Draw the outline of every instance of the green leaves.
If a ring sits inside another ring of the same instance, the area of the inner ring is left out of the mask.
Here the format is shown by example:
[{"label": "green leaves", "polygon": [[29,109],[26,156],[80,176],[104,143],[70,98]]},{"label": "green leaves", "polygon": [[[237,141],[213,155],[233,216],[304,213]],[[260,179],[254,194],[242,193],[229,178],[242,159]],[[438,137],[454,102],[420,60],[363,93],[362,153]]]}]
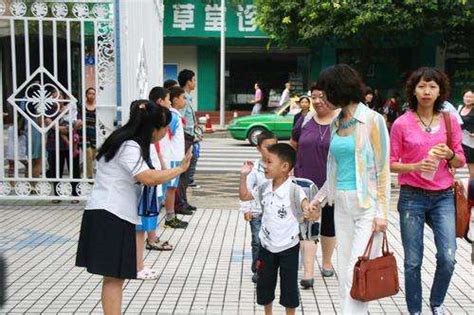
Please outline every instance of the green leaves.
[{"label": "green leaves", "polygon": [[468,32],[474,30],[474,0],[375,0],[364,1],[354,0],[256,0],[258,24],[279,44],[302,44],[309,45],[314,42],[337,38],[344,41],[351,41],[362,36],[375,37],[379,38],[384,36],[395,37],[405,36],[409,32],[414,32],[421,36],[428,34],[438,33],[444,40],[454,31],[458,32],[463,27]]}]

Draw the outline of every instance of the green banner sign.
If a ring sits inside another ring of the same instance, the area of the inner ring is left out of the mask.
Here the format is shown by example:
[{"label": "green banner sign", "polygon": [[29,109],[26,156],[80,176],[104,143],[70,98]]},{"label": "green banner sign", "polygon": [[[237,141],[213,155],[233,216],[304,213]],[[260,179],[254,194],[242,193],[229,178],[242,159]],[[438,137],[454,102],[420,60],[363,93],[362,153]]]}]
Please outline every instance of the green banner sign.
[{"label": "green banner sign", "polygon": [[[174,3],[168,2],[165,6],[164,33],[165,37],[220,37],[221,21],[221,8],[219,4],[207,4],[202,1],[193,1],[185,0],[183,1]],[[239,5],[228,5],[226,9],[226,37],[233,38],[237,38],[268,37],[255,25],[254,20],[256,13],[253,1],[248,0]]]}]

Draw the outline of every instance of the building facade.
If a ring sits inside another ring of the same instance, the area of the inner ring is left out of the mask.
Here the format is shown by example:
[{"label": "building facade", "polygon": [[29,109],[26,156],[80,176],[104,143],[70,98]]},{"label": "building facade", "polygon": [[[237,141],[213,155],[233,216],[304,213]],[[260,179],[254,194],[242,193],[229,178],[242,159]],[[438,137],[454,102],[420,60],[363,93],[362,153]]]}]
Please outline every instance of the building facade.
[{"label": "building facade", "polygon": [[[334,43],[319,43],[312,49],[301,47],[292,47],[288,49],[280,49],[271,45],[268,36],[254,24],[255,8],[253,0],[244,0],[241,5],[228,5],[226,9],[226,110],[250,110],[252,106],[247,103],[253,98],[255,82],[261,83],[269,96],[269,107],[276,104],[284,87],[284,83],[290,81],[294,88],[293,92],[298,95],[306,91],[322,69],[332,64],[342,62],[354,65],[359,62],[353,49]],[[164,34],[164,79],[175,79],[180,70],[187,68],[196,72],[198,85],[194,95],[196,109],[200,111],[216,111],[219,107],[220,22],[220,4],[209,4],[204,1],[181,0],[165,5]],[[470,55],[452,56],[444,54],[439,48],[436,36],[415,44],[411,43],[398,47],[388,47],[375,50],[373,60],[365,77],[367,85],[378,89],[384,97],[388,97],[396,91],[403,92],[403,86],[408,73],[420,66],[435,66],[447,71],[452,80],[453,88],[452,98],[455,103],[460,100],[463,89],[474,85],[474,61]]]}]

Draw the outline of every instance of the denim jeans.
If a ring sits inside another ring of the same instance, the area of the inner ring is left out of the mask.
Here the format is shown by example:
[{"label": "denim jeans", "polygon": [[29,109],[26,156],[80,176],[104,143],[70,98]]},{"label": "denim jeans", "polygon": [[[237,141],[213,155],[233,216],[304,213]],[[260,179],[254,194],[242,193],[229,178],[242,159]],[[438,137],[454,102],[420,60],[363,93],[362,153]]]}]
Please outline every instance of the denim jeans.
[{"label": "denim jeans", "polygon": [[261,216],[253,218],[250,222],[249,221],[250,225],[252,238],[251,242],[252,252],[252,262],[251,269],[254,274],[256,271],[256,262],[258,258],[258,255],[260,243],[259,234],[261,226]]},{"label": "denim jeans", "polygon": [[430,306],[438,306],[443,304],[454,270],[456,245],[455,228],[455,213],[453,192],[449,191],[437,193],[428,193],[410,190],[402,187],[400,191],[400,197],[398,203],[398,209],[400,217],[401,233],[405,259],[404,263],[405,277],[406,302],[410,313],[421,312],[422,308],[421,268],[424,248],[423,242],[424,226],[425,222],[432,228],[437,251],[436,256],[436,269],[431,290],[430,301]]}]

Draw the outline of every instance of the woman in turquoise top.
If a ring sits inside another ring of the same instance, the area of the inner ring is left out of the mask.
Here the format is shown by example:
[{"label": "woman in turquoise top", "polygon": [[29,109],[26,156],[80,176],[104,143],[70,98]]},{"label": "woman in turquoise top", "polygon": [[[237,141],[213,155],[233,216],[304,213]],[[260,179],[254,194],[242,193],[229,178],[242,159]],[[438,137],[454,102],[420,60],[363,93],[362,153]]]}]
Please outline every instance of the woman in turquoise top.
[{"label": "woman in turquoise top", "polygon": [[[348,65],[340,64],[328,68],[321,73],[317,83],[318,90],[322,90],[328,104],[342,109],[338,117],[331,125],[331,143],[329,149],[327,179],[312,204],[317,207],[326,201],[335,206],[334,216],[337,241],[338,278],[339,282],[340,303],[343,314],[360,314],[367,313],[369,304],[352,299],[350,292],[352,285],[353,269],[358,257],[362,255],[373,231],[385,231],[387,226],[387,215],[390,199],[389,141],[389,137],[384,119],[380,114],[370,109],[360,101],[363,99],[363,84],[357,72]],[[373,247],[374,251],[380,250],[380,238],[378,236]]]},{"label": "woman in turquoise top", "polygon": [[336,133],[333,138],[330,145],[330,151],[331,155],[335,158],[337,166],[336,179],[336,189],[342,191],[352,191],[356,190],[355,158],[355,140],[353,135],[345,136],[340,136]]}]

